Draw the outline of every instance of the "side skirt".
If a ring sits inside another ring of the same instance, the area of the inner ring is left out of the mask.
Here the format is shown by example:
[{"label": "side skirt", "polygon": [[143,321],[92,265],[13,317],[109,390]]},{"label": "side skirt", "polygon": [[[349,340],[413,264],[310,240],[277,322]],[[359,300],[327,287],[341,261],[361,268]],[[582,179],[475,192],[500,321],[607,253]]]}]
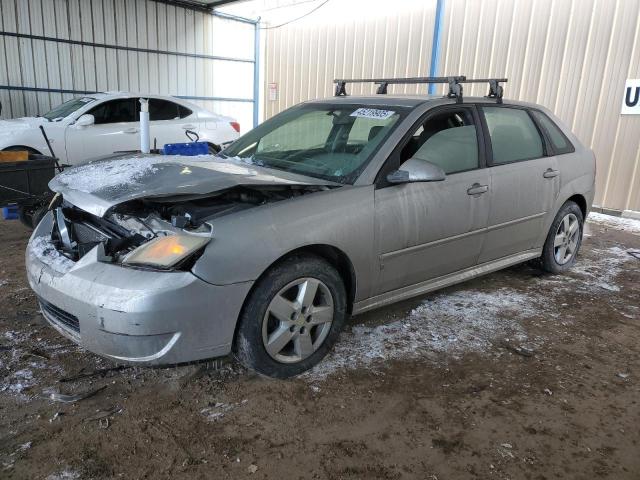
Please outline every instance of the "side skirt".
[{"label": "side skirt", "polygon": [[457,272],[381,294],[361,301],[354,304],[353,311],[353,315],[355,315],[377,308],[453,285],[459,283],[533,259],[540,257],[541,253],[540,249],[534,249],[482,264]]}]

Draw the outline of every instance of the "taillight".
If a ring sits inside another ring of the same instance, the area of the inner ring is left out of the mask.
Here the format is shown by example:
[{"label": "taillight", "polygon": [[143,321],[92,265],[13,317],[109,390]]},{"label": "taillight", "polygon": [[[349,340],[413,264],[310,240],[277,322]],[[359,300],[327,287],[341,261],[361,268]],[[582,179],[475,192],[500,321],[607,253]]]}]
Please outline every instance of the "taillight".
[{"label": "taillight", "polygon": [[240,124],[237,122],[230,122],[230,124],[235,131],[239,133],[240,131]]}]

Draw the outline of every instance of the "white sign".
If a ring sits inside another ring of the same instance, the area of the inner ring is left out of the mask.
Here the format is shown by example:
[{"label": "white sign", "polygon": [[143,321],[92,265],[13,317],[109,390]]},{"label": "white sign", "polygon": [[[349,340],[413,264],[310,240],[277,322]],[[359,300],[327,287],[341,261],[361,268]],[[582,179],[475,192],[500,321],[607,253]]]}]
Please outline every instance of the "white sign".
[{"label": "white sign", "polygon": [[371,108],[359,108],[349,115],[355,117],[360,117],[372,119],[378,119],[382,120],[386,119],[390,117],[395,113],[394,111],[377,109]]},{"label": "white sign", "polygon": [[624,95],[621,114],[631,114],[640,115],[640,79],[627,79],[624,91]]},{"label": "white sign", "polygon": [[278,84],[276,83],[269,83],[268,86],[268,97],[269,101],[277,101],[278,99]]}]

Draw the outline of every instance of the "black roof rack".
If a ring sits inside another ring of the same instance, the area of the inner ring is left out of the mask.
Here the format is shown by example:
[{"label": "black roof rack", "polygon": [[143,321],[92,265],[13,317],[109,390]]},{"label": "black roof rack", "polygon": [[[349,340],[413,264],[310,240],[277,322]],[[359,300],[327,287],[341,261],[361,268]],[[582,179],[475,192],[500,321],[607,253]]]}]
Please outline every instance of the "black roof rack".
[{"label": "black roof rack", "polygon": [[463,83],[489,83],[489,92],[486,98],[495,98],[497,103],[502,103],[503,91],[503,87],[499,84],[508,82],[507,78],[467,79],[467,76],[450,76],[446,77],[421,77],[399,78],[348,79],[334,79],[335,87],[335,96],[347,96],[346,87],[347,83],[373,83],[378,85],[376,94],[386,94],[388,86],[394,84],[449,84],[449,90],[447,97],[452,98],[456,98],[458,103],[463,102]]}]

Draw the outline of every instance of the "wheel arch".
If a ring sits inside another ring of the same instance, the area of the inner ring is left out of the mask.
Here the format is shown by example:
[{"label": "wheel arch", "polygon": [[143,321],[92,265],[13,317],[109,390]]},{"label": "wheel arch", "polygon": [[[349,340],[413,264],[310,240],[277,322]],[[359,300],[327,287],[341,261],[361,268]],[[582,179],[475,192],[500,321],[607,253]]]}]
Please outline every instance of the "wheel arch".
[{"label": "wheel arch", "polygon": [[576,203],[579,207],[583,215],[583,220],[586,221],[587,214],[588,212],[588,208],[586,199],[583,195],[579,194],[574,194],[563,203],[563,204],[569,201]]},{"label": "wheel arch", "polygon": [[[266,267],[254,283],[255,286],[263,276],[271,269],[278,264],[294,256],[306,254],[319,257],[323,259],[333,266],[339,273],[344,283],[347,294],[348,306],[348,313],[351,313],[355,298],[356,286],[356,279],[355,270],[353,264],[346,253],[337,247],[327,244],[311,244],[296,248],[282,255],[276,260]],[[247,296],[251,294],[252,289]]]},{"label": "wheel arch", "polygon": [[271,269],[290,258],[299,255],[308,255],[320,257],[333,266],[338,272],[344,283],[347,294],[347,312],[350,316],[353,310],[353,305],[355,300],[356,284],[356,278],[354,266],[346,253],[340,249],[334,246],[326,244],[311,244],[296,248],[285,253],[266,267],[255,281],[246,296],[241,309],[235,326],[233,340],[235,342],[240,321],[238,321],[249,299],[259,282],[266,274]]},{"label": "wheel arch", "polygon": [[13,145],[5,147],[1,150],[4,151],[18,151],[22,150],[30,152],[30,153],[42,155],[42,153],[38,150],[32,147],[24,145]]}]

